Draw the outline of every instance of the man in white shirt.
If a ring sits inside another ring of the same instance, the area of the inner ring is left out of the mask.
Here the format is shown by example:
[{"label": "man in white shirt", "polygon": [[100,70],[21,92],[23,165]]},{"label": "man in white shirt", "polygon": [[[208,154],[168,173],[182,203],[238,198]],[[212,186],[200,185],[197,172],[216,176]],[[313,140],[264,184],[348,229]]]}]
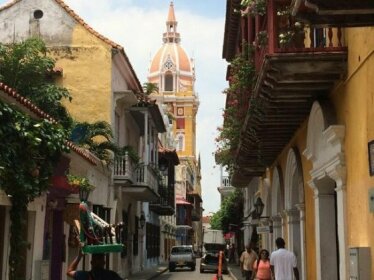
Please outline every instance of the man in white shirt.
[{"label": "man in white shirt", "polygon": [[294,253],[289,251],[285,249],[285,241],[280,237],[276,239],[276,245],[278,249],[271,254],[270,261],[271,268],[273,276],[275,276],[275,280],[293,280],[293,273],[295,276],[295,280],[299,280],[299,272],[297,266],[297,261]]}]

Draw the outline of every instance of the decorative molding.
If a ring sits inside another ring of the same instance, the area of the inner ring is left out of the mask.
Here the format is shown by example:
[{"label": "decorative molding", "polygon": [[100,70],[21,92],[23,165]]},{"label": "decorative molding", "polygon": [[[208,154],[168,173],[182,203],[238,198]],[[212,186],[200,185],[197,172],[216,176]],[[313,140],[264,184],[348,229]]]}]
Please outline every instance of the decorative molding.
[{"label": "decorative molding", "polygon": [[[323,104],[323,108],[317,100],[312,107],[308,123],[307,140],[307,146],[303,153],[306,158],[312,162],[312,168],[310,172],[311,179],[308,183],[314,192],[315,206],[316,246],[316,257],[317,279],[323,279],[329,276],[325,275],[327,268],[326,263],[334,263],[334,260],[325,255],[329,250],[327,242],[335,242],[331,236],[330,240],[325,240],[321,232],[326,229],[321,228],[321,223],[326,223],[328,220],[327,214],[332,215],[332,213],[320,213],[320,205],[327,205],[326,200],[331,199],[333,190],[337,193],[338,239],[339,243],[340,275],[340,279],[346,279],[348,265],[347,260],[346,224],[345,219],[346,204],[345,199],[346,173],[344,147],[345,126],[341,125],[337,125],[332,122],[332,109],[327,104]],[[331,189],[333,183],[327,180],[334,180],[335,188]],[[300,211],[300,215],[304,215],[304,211]]]}]

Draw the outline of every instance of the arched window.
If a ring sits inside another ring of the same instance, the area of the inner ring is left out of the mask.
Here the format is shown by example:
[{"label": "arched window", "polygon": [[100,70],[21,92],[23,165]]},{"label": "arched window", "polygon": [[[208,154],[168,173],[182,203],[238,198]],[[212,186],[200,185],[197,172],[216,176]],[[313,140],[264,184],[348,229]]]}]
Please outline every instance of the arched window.
[{"label": "arched window", "polygon": [[178,134],[177,137],[177,151],[183,151],[184,149],[184,135],[182,134]]},{"label": "arched window", "polygon": [[164,77],[165,81],[165,91],[173,91],[173,77],[172,73],[168,72],[166,73],[165,74],[165,79]]}]

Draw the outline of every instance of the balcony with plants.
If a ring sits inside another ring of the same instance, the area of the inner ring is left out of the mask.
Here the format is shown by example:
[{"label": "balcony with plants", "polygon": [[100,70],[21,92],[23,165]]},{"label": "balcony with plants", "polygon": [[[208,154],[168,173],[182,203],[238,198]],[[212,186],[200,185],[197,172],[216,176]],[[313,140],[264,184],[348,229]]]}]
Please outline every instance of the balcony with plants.
[{"label": "balcony with plants", "polygon": [[372,26],[374,25],[374,2],[371,0],[361,0],[357,1],[345,0],[293,0],[291,5],[292,9],[292,14],[300,21],[314,25],[324,26],[347,27]]},{"label": "balcony with plants", "polygon": [[[275,0],[229,0],[227,7],[223,57],[230,63],[228,74],[229,86],[224,114],[224,124],[220,131],[216,156],[217,163],[226,166],[232,178],[232,185],[238,187],[245,186],[250,178],[262,175],[266,167],[272,164],[278,154],[289,141],[296,130],[306,118],[314,100],[326,96],[335,85],[345,75],[347,66],[347,49],[344,45],[344,39],[340,28],[316,29],[297,21],[291,14],[291,1]],[[250,76],[242,76],[235,74],[246,72],[247,68],[254,69]],[[237,84],[246,85],[238,89]],[[245,60],[237,65],[239,59]]]},{"label": "balcony with plants", "polygon": [[132,147],[126,146],[118,150],[120,151],[115,156],[113,172],[114,184],[122,189],[123,192],[140,201],[149,202],[158,198],[159,172],[157,166],[153,163],[148,163],[140,162],[140,158]]},{"label": "balcony with plants", "polygon": [[113,178],[115,184],[126,185],[126,184],[130,185],[135,183],[136,179],[136,169],[139,163],[140,159],[137,153],[133,147],[129,146],[125,146],[120,148],[115,157],[113,170],[114,170]]}]

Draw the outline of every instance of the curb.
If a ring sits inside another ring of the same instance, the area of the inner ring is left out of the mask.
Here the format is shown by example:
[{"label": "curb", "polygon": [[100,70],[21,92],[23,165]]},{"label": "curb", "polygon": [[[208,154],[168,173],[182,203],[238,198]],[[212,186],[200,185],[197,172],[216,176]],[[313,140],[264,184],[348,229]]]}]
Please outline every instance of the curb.
[{"label": "curb", "polygon": [[164,267],[166,268],[162,268],[159,272],[158,270],[154,275],[150,276],[147,280],[150,280],[156,278],[160,275],[167,271],[168,269],[168,267]]},{"label": "curb", "polygon": [[232,271],[230,267],[228,267],[229,276],[234,280],[239,280],[237,278]]}]

